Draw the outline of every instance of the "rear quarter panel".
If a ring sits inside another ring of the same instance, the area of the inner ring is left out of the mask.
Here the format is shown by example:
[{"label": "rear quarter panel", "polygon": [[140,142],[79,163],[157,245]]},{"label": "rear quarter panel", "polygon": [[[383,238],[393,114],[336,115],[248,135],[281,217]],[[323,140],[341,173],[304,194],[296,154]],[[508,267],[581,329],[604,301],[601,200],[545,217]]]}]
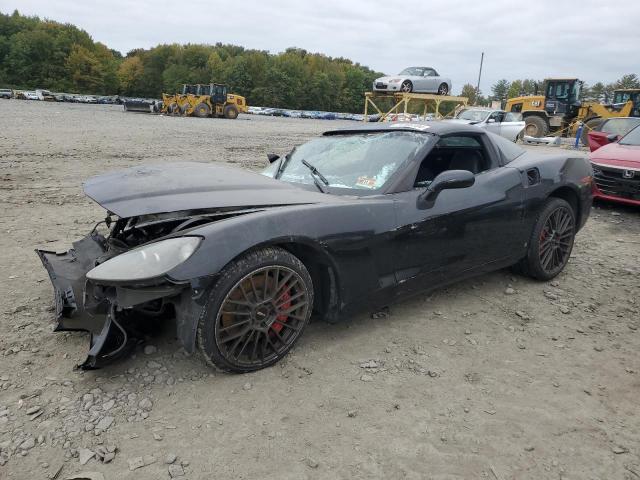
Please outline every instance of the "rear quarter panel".
[{"label": "rear quarter panel", "polygon": [[[549,197],[567,189],[571,190],[577,200],[578,214],[577,223],[578,229],[584,225],[589,215],[592,202],[591,184],[592,170],[587,157],[577,153],[570,152],[547,155],[529,151],[510,163],[510,167],[518,168],[522,173],[525,184],[524,207],[526,228],[532,229],[535,222],[541,210]],[[527,180],[527,170],[536,169],[539,173],[539,182],[529,186]]]}]

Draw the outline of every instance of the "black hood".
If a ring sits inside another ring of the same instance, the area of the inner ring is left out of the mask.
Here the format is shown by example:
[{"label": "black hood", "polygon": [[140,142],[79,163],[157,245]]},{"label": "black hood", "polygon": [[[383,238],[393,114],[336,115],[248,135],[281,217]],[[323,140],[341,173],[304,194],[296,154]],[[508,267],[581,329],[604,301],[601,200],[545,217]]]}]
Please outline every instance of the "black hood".
[{"label": "black hood", "polygon": [[235,207],[253,207],[283,205],[292,205],[340,201],[337,196],[313,192],[254,172],[212,163],[181,162],[137,167],[105,174],[89,179],[84,185],[84,193],[104,208],[122,218],[150,214],[199,209]]}]

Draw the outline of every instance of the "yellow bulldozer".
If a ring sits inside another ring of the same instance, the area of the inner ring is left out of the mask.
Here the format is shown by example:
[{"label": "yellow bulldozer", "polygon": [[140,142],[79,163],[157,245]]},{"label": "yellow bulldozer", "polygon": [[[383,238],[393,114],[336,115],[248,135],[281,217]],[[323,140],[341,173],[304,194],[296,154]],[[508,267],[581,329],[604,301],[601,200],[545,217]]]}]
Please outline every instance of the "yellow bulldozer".
[{"label": "yellow bulldozer", "polygon": [[604,119],[615,117],[640,116],[640,90],[617,90],[614,94],[614,103],[605,105],[597,102],[580,102],[580,92],[583,82],[576,78],[552,78],[544,81],[544,95],[522,96],[508,99],[504,111],[521,113],[525,121],[524,134],[533,137],[542,137],[550,134],[575,136],[580,125],[585,124],[582,133],[582,143],[587,145],[587,135],[590,130],[597,128]]},{"label": "yellow bulldozer", "polygon": [[178,94],[163,94],[163,103],[160,111],[171,115],[192,116],[203,118],[206,117],[222,117],[230,119],[234,119],[238,117],[239,113],[246,113],[248,109],[246,101],[244,97],[236,94],[228,93],[228,87],[224,85],[212,83],[213,84],[187,84],[183,85],[182,93]]}]

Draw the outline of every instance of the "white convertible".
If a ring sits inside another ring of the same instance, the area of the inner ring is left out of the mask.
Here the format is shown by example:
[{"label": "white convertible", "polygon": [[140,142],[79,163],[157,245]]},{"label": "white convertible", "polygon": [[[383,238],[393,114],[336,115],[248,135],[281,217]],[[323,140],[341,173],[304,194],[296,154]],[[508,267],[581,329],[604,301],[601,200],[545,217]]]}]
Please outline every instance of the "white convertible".
[{"label": "white convertible", "polygon": [[409,67],[400,72],[398,75],[381,77],[377,79],[373,82],[373,91],[416,93],[435,93],[441,95],[448,95],[452,88],[451,79],[440,76],[436,70],[430,67]]}]

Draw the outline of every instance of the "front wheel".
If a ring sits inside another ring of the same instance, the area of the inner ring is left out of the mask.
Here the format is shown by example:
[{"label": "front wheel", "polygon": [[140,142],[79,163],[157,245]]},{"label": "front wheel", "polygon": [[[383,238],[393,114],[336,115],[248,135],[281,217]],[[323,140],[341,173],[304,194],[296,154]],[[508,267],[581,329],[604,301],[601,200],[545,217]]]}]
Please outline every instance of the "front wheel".
[{"label": "front wheel", "polygon": [[559,274],[567,264],[573,247],[576,230],[576,217],[573,209],[567,201],[559,198],[550,198],[540,213],[535,225],[529,242],[527,256],[519,263],[520,271],[538,280],[550,280]]},{"label": "front wheel", "polygon": [[198,344],[206,360],[224,370],[240,373],[255,371],[272,365],[285,356],[301,335],[308,322],[312,311],[314,291],[311,278],[306,268],[298,258],[281,248],[270,247],[251,252],[226,266],[212,290],[198,323]]},{"label": "front wheel", "polygon": [[405,93],[411,93],[413,90],[413,85],[411,81],[407,80],[406,80],[401,84],[400,89],[401,91]]},{"label": "front wheel", "polygon": [[225,118],[230,119],[235,119],[237,118],[239,113],[237,107],[234,105],[228,105],[224,107],[224,109],[223,114]]},{"label": "front wheel", "polygon": [[211,110],[207,104],[202,102],[197,105],[194,110],[194,116],[195,116],[199,118],[205,118],[210,116],[211,112]]},{"label": "front wheel", "polygon": [[525,135],[538,138],[543,137],[548,133],[549,127],[546,121],[542,118],[536,115],[530,115],[525,118],[525,130],[524,128]]},{"label": "front wheel", "polygon": [[438,91],[438,95],[446,95],[449,93],[449,89],[447,84],[445,83],[443,83],[439,86]]}]

